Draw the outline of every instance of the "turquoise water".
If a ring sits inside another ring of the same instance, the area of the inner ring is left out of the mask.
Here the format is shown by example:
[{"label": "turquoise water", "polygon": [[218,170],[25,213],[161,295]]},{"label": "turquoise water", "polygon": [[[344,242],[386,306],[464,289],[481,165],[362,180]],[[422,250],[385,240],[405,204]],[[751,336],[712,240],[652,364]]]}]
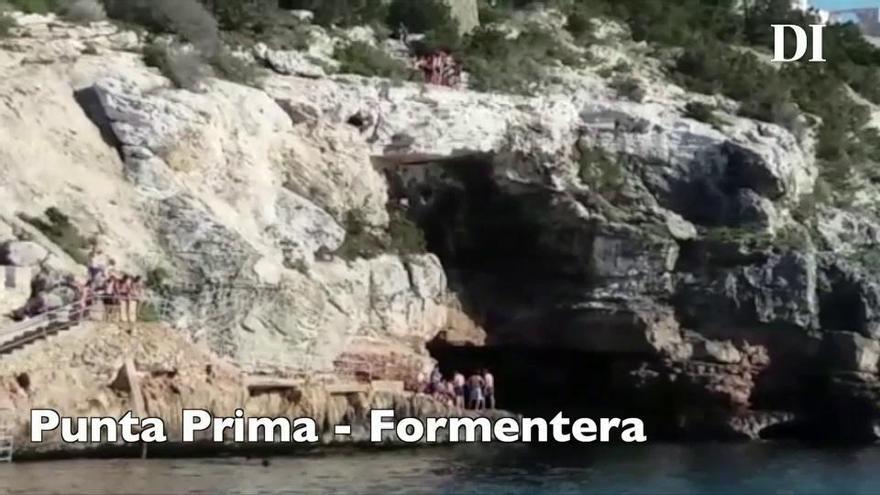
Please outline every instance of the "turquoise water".
[{"label": "turquoise water", "polygon": [[331,452],[315,456],[274,458],[264,467],[262,460],[244,458],[64,461],[0,465],[0,494],[69,493],[104,495],[130,493],[143,494],[188,493],[211,494],[477,494],[759,494],[880,494],[880,447],[851,450],[816,449],[787,445],[701,445],[663,445],[581,448],[473,445],[416,450]]}]

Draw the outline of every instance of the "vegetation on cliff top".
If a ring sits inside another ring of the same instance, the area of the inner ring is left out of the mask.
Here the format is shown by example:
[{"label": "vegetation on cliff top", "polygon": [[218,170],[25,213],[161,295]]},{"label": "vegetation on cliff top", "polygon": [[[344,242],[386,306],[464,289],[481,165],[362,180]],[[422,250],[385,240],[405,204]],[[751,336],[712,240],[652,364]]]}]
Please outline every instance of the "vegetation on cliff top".
[{"label": "vegetation on cliff top", "polygon": [[[76,5],[74,16],[86,18],[104,8],[111,18],[145,26],[151,33],[175,35],[179,42],[150,45],[145,58],[181,87],[192,87],[211,67],[216,75],[245,83],[255,83],[255,67],[231,54],[222,42],[229,31],[251,39],[288,39],[301,49],[304,39],[291,15],[281,15],[281,9],[308,9],[314,11],[314,22],[324,26],[372,25],[385,34],[405,25],[410,32],[425,32],[424,49],[442,48],[451,51],[463,64],[475,90],[534,93],[552,76],[554,66],[588,64],[590,60],[572,48],[594,45],[593,18],[617,19],[629,27],[632,37],[676,54],[668,76],[690,90],[711,94],[722,94],[740,102],[740,115],[782,125],[801,138],[815,124],[823,179],[845,197],[856,176],[868,176],[880,158],[880,134],[867,126],[870,111],[853,98],[851,89],[873,103],[880,103],[880,50],[864,40],[855,25],[830,25],[825,32],[825,64],[795,63],[773,68],[757,55],[768,51],[772,43],[771,23],[809,24],[816,21],[810,13],[793,10],[789,0],[552,0],[540,2],[564,14],[570,39],[561,43],[559,35],[537,24],[524,24],[516,37],[492,24],[511,18],[516,11],[532,8],[535,0],[478,0],[483,26],[462,37],[454,20],[440,0],[167,0],[6,0],[12,7],[29,12],[69,12]],[[409,78],[410,70],[378,49],[364,44],[352,44],[335,52],[345,72],[399,79]],[[638,101],[645,95],[637,79],[618,76],[613,83],[621,96]],[[686,110],[690,117],[716,124],[712,111],[694,106]],[[9,19],[0,17],[0,35],[10,29]],[[195,51],[184,49],[180,43],[189,43]]]},{"label": "vegetation on cliff top", "polygon": [[370,225],[362,211],[357,209],[350,210],[346,213],[343,224],[346,230],[346,238],[335,254],[345,259],[352,260],[359,257],[368,258],[374,257],[384,253],[395,253],[401,255],[425,253],[428,248],[423,233],[419,227],[406,216],[406,212],[398,208],[389,208],[389,223],[386,229],[378,229]]},{"label": "vegetation on cliff top", "polygon": [[45,218],[22,215],[21,219],[30,224],[47,237],[51,242],[59,247],[78,263],[85,265],[88,261],[87,253],[91,246],[90,240],[82,236],[76,226],[70,221],[69,217],[53,206],[45,210],[44,214]]}]

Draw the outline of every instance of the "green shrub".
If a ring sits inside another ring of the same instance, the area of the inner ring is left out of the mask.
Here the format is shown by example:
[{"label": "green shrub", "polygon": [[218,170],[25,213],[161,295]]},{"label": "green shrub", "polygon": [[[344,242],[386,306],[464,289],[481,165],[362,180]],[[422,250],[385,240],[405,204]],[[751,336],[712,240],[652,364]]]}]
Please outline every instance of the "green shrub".
[{"label": "green shrub", "polygon": [[82,23],[87,23],[104,20],[107,16],[103,5],[97,0],[67,0],[59,5],[58,12],[63,18],[71,22]]},{"label": "green shrub", "polygon": [[875,272],[880,270],[880,253],[875,249],[861,249],[849,255],[848,258],[853,262],[861,264],[864,267]]},{"label": "green shrub", "polygon": [[44,14],[56,11],[59,6],[60,2],[59,0],[5,0],[13,9],[28,13]]},{"label": "green shrub", "polygon": [[91,242],[80,234],[76,226],[71,223],[68,217],[55,207],[51,207],[44,211],[45,220],[41,218],[21,215],[22,220],[28,223],[37,229],[78,263],[85,265],[89,262],[87,253],[91,246]]},{"label": "green shrub", "polygon": [[813,193],[807,195],[803,195],[796,206],[792,210],[792,216],[799,222],[806,224],[814,220],[820,206],[834,204],[834,194],[830,185],[821,176],[815,181]]},{"label": "green shrub", "polygon": [[217,21],[219,27],[224,30],[235,31],[246,31],[261,32],[268,29],[285,16],[280,12],[278,0],[201,0]]},{"label": "green shrub", "polygon": [[587,43],[591,43],[595,41],[591,19],[598,17],[605,16],[609,13],[609,7],[600,0],[575,0],[565,4],[557,5],[566,15],[565,29],[571,34],[574,40],[582,44]]},{"label": "green shrub", "polygon": [[621,97],[635,102],[639,102],[643,101],[646,95],[646,91],[642,86],[638,79],[630,76],[618,76],[611,81],[610,85],[617,93]]},{"label": "green shrub", "polygon": [[404,25],[410,33],[425,33],[438,29],[445,29],[451,26],[457,30],[457,24],[451,15],[449,7],[440,0],[392,0],[388,9],[387,25],[393,29],[400,25]]},{"label": "green shrub", "polygon": [[511,9],[505,6],[500,2],[496,2],[492,3],[484,1],[480,1],[478,8],[478,13],[481,24],[485,26],[492,24],[502,23],[510,17],[511,13]]},{"label": "green shrub", "polygon": [[13,28],[17,26],[15,19],[11,16],[4,13],[0,12],[0,38],[2,38],[10,35]]},{"label": "green shrub", "polygon": [[723,123],[720,118],[715,115],[713,106],[700,102],[690,102],[685,105],[685,116],[692,119],[709,124],[716,128],[722,127]]},{"label": "green shrub", "polygon": [[508,39],[505,32],[491,27],[476,29],[466,40],[459,56],[470,75],[470,84],[472,88],[481,91],[492,91],[522,94],[531,94],[551,77],[550,67],[560,62],[571,66],[579,62],[579,56],[563,45],[554,34],[535,27],[525,30],[516,38]]},{"label": "green shrub", "polygon": [[213,68],[217,76],[223,79],[240,84],[254,86],[258,84],[258,75],[256,67],[251,63],[236,56],[225,49],[221,49],[218,53],[209,59],[209,63]]},{"label": "green shrub", "polygon": [[621,190],[624,184],[625,174],[622,165],[604,150],[598,147],[593,147],[585,150],[576,151],[578,162],[578,175],[582,182],[587,185],[593,190],[609,199],[613,199]]},{"label": "green shrub", "polygon": [[805,251],[812,245],[812,241],[808,232],[803,226],[797,225],[787,225],[776,232],[772,240],[772,245],[777,248],[787,251]]},{"label": "green shrub", "polygon": [[566,19],[565,29],[577,40],[588,38],[592,36],[592,25],[590,21],[590,17],[586,15],[581,11],[577,11],[569,14]]},{"label": "green shrub", "polygon": [[412,221],[407,217],[406,212],[398,208],[392,208],[389,213],[389,224],[387,234],[390,250],[400,255],[424,253],[427,249],[427,243],[422,230]]},{"label": "green shrub", "polygon": [[156,68],[178,88],[194,90],[207,74],[199,54],[192,50],[161,42],[152,42],[144,47],[143,56],[144,63],[148,66]]},{"label": "green shrub", "polygon": [[408,218],[403,210],[393,207],[389,212],[389,223],[387,229],[383,230],[375,229],[368,224],[362,211],[355,209],[347,212],[344,221],[344,225],[346,232],[346,238],[335,254],[345,259],[370,258],[386,253],[391,253],[402,255],[424,253],[427,245],[423,233],[419,227]]},{"label": "green shrub", "polygon": [[143,322],[158,322],[162,320],[162,316],[159,310],[153,302],[148,301],[141,303],[138,307],[138,321]]},{"label": "green shrub", "polygon": [[337,26],[346,27],[360,25],[368,25],[383,24],[387,20],[388,14],[387,2],[383,0],[281,0],[280,5],[286,9],[302,9],[312,11],[314,15],[314,23],[324,26]]},{"label": "green shrub", "polygon": [[343,226],[346,231],[346,236],[342,244],[335,254],[345,259],[370,258],[377,256],[384,252],[385,244],[380,236],[373,232],[365,217],[364,213],[360,210],[349,210],[346,214],[344,219]]},{"label": "green shrub", "polygon": [[414,76],[413,71],[403,62],[393,58],[381,49],[362,42],[353,42],[336,50],[334,56],[340,63],[340,72],[360,75],[370,77],[380,77],[395,80],[409,80]]},{"label": "green shrub", "polygon": [[169,271],[163,267],[155,267],[147,272],[146,277],[145,284],[147,288],[153,291],[161,293],[167,290],[167,282],[170,277]]}]

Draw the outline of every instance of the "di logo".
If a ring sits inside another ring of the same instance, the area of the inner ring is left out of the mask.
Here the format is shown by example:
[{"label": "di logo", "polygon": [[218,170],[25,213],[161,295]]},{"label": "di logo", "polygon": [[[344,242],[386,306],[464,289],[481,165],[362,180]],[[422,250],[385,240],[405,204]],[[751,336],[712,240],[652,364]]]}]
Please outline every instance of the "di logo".
[{"label": "di logo", "polygon": [[[773,62],[793,62],[802,60],[811,48],[811,57],[808,62],[825,62],[823,55],[823,31],[826,25],[810,25],[810,32],[800,25],[782,24],[773,24],[774,38],[774,55]],[[791,41],[795,41],[793,56],[786,56],[791,53]]]}]

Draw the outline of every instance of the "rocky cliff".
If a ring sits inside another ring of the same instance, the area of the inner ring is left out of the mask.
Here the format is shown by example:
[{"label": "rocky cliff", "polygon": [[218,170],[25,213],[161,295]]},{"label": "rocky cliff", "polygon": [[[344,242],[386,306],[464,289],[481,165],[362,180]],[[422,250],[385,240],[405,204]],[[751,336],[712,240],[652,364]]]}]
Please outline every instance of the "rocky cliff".
[{"label": "rocky cliff", "polygon": [[[369,441],[369,409],[392,409],[398,417],[437,417],[473,414],[441,403],[426,395],[387,391],[354,392],[334,394],[316,382],[293,388],[248,388],[246,375],[235,363],[216,355],[204,346],[195,345],[176,331],[161,324],[140,325],[136,330],[113,324],[89,323],[81,328],[35,344],[4,359],[0,365],[0,404],[9,405],[16,411],[12,424],[17,459],[93,455],[139,454],[140,446],[106,443],[71,444],[62,442],[59,430],[46,433],[42,443],[31,443],[30,410],[49,408],[69,417],[121,417],[128,411],[137,411],[138,402],[134,397],[129,380],[123,377],[124,359],[130,359],[138,376],[137,381],[142,398],[143,415],[162,419],[170,445],[152,444],[151,454],[209,454],[243,447],[251,451],[274,452],[298,452],[312,447]],[[313,418],[317,425],[318,444],[234,445],[230,434],[226,444],[210,442],[181,443],[181,410],[190,408],[205,409],[217,417],[231,417],[236,409],[245,410],[248,416],[299,418]],[[347,437],[333,435],[333,427],[336,423],[352,425],[352,434]],[[387,438],[389,443],[397,441],[393,435]],[[507,413],[493,412],[496,417]]]},{"label": "rocky cliff", "polygon": [[[140,59],[141,37],[106,23],[76,26],[36,16],[19,16],[19,34],[0,43],[0,165],[5,263],[42,269],[44,279],[65,271],[82,272],[81,262],[30,222],[51,207],[63,212],[84,238],[92,238],[126,270],[142,273],[161,268],[167,273],[172,323],[215,351],[245,366],[331,372],[343,355],[379,366],[377,377],[410,378],[431,364],[425,345],[439,334],[484,345],[475,349],[437,344],[435,355],[461,366],[492,365],[503,382],[527,385],[529,398],[508,391],[509,402],[524,406],[564,398],[559,406],[645,415],[656,430],[674,436],[749,437],[808,433],[814,425],[837,425],[851,438],[870,438],[879,407],[880,285],[870,251],[880,236],[867,188],[857,209],[820,206],[810,224],[800,219],[818,174],[811,127],[796,135],[783,127],[738,116],[734,100],[689,93],[669,80],[644,44],[629,42],[613,24],[596,30],[607,42],[591,47],[589,68],[555,67],[555,77],[534,97],[489,93],[315,71],[331,50],[285,51],[258,45],[245,55],[269,67],[258,88],[208,78],[197,90],[177,89]],[[377,232],[395,236],[400,214],[416,225],[427,241],[427,253],[389,246],[345,257],[345,249]],[[605,72],[622,64],[645,94],[625,96]],[[719,122],[697,121],[686,108],[693,101],[716,104]],[[24,251],[28,241],[42,247],[18,258],[7,253]],[[15,305],[34,294],[15,293]],[[332,45],[331,35],[313,35]],[[540,22],[560,22],[547,14]]]}]

